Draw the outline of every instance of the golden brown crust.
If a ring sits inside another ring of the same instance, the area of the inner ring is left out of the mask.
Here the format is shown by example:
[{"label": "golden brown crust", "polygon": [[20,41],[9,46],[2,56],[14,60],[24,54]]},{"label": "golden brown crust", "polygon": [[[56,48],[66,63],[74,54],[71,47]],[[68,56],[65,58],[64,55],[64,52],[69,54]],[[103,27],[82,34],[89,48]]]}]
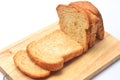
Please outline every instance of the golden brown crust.
[{"label": "golden brown crust", "polygon": [[91,20],[91,25],[90,23],[91,28],[90,31],[90,35],[89,33],[90,37],[89,44],[88,43],[89,47],[89,48],[93,46],[94,46],[96,40],[96,36],[98,27],[96,26],[99,21],[99,18],[98,18],[89,11],[87,11],[89,16]]},{"label": "golden brown crust", "polygon": [[87,1],[79,1],[75,2],[71,2],[70,5],[73,4],[83,8],[88,10],[92,12],[94,14],[98,16],[99,15],[99,11],[97,9],[94,5]]},{"label": "golden brown crust", "polygon": [[13,58],[14,60],[14,62],[17,68],[23,73],[32,78],[43,78],[48,76],[49,74],[50,76],[50,71],[44,69],[37,65],[33,62],[31,61],[26,52],[26,51],[21,50],[17,52]]}]

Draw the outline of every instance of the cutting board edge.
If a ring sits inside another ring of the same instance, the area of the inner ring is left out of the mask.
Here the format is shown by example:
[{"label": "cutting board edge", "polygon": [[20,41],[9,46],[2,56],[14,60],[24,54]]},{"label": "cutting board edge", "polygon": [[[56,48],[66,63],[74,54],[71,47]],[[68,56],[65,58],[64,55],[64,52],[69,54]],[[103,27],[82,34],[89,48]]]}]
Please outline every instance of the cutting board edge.
[{"label": "cutting board edge", "polygon": [[3,76],[3,80],[6,78],[9,80],[14,80],[8,75],[10,74],[6,74],[8,73],[0,66],[0,71],[2,72]]}]

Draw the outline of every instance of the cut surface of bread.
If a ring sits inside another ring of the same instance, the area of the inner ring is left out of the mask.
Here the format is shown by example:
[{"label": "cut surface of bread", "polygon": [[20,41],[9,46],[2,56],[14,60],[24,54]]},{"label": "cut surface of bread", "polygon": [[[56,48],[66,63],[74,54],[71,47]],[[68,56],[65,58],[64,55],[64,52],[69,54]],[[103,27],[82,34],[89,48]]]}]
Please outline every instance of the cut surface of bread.
[{"label": "cut surface of bread", "polygon": [[15,54],[14,59],[15,64],[20,71],[25,74],[32,78],[40,78],[47,77],[50,73],[50,71],[44,69],[34,63],[29,57],[26,51],[20,50],[22,51],[19,51]]},{"label": "cut surface of bread", "polygon": [[64,63],[65,62],[66,62],[77,56],[78,56],[83,53],[83,49],[82,46],[75,41],[73,40],[63,32],[61,30],[57,30],[53,32],[37,41],[34,41],[30,43],[27,47],[27,49],[28,53],[32,60],[42,67],[46,69],[51,71],[55,71],[61,69],[63,67]]},{"label": "cut surface of bread", "polygon": [[71,38],[79,43],[83,46],[85,52],[86,50],[87,52],[88,46],[88,44],[90,36],[89,37],[90,31],[90,19],[85,10],[81,8],[77,7],[70,6],[64,5],[58,5],[57,9],[56,7],[59,18],[59,22],[61,30],[71,37]]}]

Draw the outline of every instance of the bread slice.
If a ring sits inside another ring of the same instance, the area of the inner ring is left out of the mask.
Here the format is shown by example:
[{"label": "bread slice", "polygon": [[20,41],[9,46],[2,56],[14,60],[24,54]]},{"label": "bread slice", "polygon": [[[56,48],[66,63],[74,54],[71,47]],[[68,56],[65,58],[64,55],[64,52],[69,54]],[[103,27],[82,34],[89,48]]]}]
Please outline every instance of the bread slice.
[{"label": "bread slice", "polygon": [[30,43],[27,47],[27,50],[29,55],[32,60],[45,69],[52,71],[54,71],[58,70],[62,68],[64,64],[64,62],[66,62],[77,56],[81,55],[83,53],[83,49],[82,46],[75,41],[73,40],[63,32],[61,30],[57,30],[53,32],[37,41],[34,41]]},{"label": "bread slice", "polygon": [[79,43],[83,46],[84,50],[84,52],[88,50],[88,45],[90,38],[90,20],[89,16],[85,10],[81,8],[67,5],[58,5],[56,9],[57,9],[58,16],[59,18],[59,22],[61,30],[71,37],[71,38]]},{"label": "bread slice", "polygon": [[88,11],[89,11],[94,15],[99,18],[99,20],[96,25],[98,27],[97,30],[97,34],[96,34],[98,39],[103,39],[104,37],[104,31],[105,33],[104,29],[103,20],[101,14],[97,8],[91,3],[88,1],[76,1],[78,2],[73,2],[68,5],[76,5],[85,9]]},{"label": "bread slice", "polygon": [[50,71],[44,69],[34,63],[29,57],[26,51],[21,51],[23,50],[19,51],[15,54],[14,59],[15,64],[17,67],[17,69],[18,67],[20,71],[25,74],[32,78],[40,78],[47,77],[50,73]]}]

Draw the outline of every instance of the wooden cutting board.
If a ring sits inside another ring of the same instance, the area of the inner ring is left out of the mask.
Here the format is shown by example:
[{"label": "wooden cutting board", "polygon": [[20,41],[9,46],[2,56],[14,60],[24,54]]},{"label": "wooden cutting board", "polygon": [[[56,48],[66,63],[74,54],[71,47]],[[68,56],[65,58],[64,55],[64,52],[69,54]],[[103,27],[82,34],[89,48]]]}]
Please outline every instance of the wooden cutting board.
[{"label": "wooden cutting board", "polygon": [[[89,80],[100,72],[102,71],[117,60],[120,59],[120,41],[115,38],[109,34],[107,33],[105,33],[105,35],[104,39],[100,41],[96,41],[96,45],[90,49],[84,55],[77,57],[66,63],[65,64],[64,68],[61,70],[56,72],[52,72],[50,76],[46,78],[42,79],[36,79],[38,80]],[[30,42],[34,40],[38,39],[48,34],[57,29],[59,29],[59,26],[57,22],[53,24],[48,26],[41,30],[37,31],[37,32],[32,34],[25,38],[15,43],[0,51],[0,70],[11,80],[36,80],[34,79],[32,79],[23,74],[18,70],[14,64],[13,57],[16,52],[17,51],[22,49],[24,50],[26,49],[26,45]]]}]

